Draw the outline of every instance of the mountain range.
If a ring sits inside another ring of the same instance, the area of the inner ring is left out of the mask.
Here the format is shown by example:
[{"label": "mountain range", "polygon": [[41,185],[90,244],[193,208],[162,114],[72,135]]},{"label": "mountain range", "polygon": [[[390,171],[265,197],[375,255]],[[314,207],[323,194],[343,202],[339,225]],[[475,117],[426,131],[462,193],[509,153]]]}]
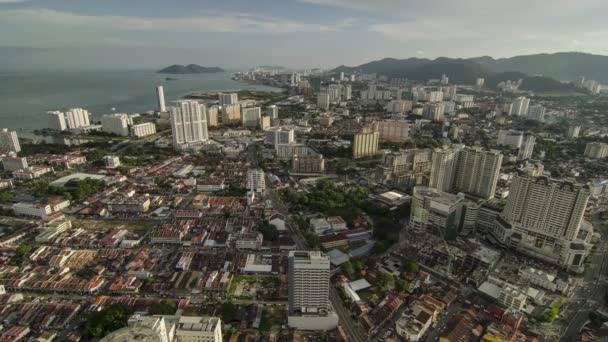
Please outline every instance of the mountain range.
[{"label": "mountain range", "polygon": [[212,73],[223,72],[226,71],[218,67],[204,67],[196,64],[182,65],[175,64],[162,69],[156,72],[158,73],[171,74],[191,74],[208,73]]},{"label": "mountain range", "polygon": [[425,80],[433,78],[440,78],[442,74],[447,74],[452,83],[473,84],[477,78],[485,78],[487,87],[495,87],[500,81],[523,79],[522,88],[527,90],[542,91],[549,91],[575,89],[572,85],[564,82],[576,80],[581,76],[608,84],[608,56],[574,52],[539,54],[496,59],[487,56],[465,59],[440,57],[434,60],[422,58],[414,58],[402,59],[388,58],[363,64],[355,67],[339,66],[333,72],[352,72],[375,73],[392,77],[403,77],[414,80]]}]

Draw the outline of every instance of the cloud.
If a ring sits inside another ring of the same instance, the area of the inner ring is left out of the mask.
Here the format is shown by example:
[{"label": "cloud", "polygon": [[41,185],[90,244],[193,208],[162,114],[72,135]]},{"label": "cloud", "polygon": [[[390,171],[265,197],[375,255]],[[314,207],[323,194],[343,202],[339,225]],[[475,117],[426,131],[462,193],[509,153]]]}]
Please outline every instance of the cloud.
[{"label": "cloud", "polygon": [[[325,24],[308,23],[271,17],[267,17],[238,13],[226,13],[219,15],[203,15],[183,17],[154,18],[148,17],[109,15],[89,15],[45,9],[15,9],[13,10],[0,10],[0,22],[18,25],[29,24],[36,26],[46,25],[56,28],[69,28],[74,29],[83,27],[113,30],[136,31],[189,32],[228,32],[278,34],[299,33],[317,33],[339,31],[351,25],[355,19],[348,18],[341,21]],[[12,0],[0,0],[1,1],[14,1]]]}]

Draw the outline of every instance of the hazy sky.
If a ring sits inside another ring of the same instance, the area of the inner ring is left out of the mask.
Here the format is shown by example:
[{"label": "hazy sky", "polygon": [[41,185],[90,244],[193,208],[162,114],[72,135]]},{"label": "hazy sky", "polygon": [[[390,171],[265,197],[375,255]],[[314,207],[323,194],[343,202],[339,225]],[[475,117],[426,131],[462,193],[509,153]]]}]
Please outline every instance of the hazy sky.
[{"label": "hazy sky", "polygon": [[[239,67],[263,64],[277,64],[296,67],[305,66],[332,67],[342,64],[353,65],[385,57],[405,58],[414,56],[433,58],[440,56],[469,57],[484,55],[500,57],[543,52],[574,51],[608,54],[608,23],[605,18],[608,8],[607,0],[300,0],[0,0],[0,61],[6,65],[35,64],[39,66],[139,66],[153,67],[174,63],[196,63],[210,66]],[[33,50],[12,47],[41,48]]]}]

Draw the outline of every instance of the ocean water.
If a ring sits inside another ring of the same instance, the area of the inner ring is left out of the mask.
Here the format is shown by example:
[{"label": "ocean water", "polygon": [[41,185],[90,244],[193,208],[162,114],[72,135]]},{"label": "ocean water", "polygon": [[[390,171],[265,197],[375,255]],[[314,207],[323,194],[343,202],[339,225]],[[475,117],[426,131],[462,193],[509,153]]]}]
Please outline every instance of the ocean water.
[{"label": "ocean water", "polygon": [[[175,75],[158,74],[151,70],[137,70],[135,71],[60,71],[12,72],[0,71],[0,127],[16,128],[20,136],[29,137],[33,130],[48,127],[46,111],[66,108],[81,107],[86,109],[92,114],[91,119],[96,120],[104,114],[111,113],[113,107],[118,112],[134,113],[154,110],[156,106],[155,86],[163,85],[167,104],[194,91],[233,91],[245,89],[280,91],[275,88],[236,82],[230,79],[231,73]],[[174,81],[165,81],[167,76],[179,79]]]}]

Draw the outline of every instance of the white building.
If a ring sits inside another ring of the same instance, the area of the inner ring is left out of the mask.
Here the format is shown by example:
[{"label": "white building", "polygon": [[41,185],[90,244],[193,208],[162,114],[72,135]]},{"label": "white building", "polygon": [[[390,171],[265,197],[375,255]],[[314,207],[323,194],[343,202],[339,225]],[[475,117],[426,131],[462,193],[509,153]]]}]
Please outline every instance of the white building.
[{"label": "white building", "polygon": [[521,147],[519,149],[517,159],[520,160],[527,160],[532,158],[534,148],[535,144],[535,136],[530,134],[526,136],[523,142]]},{"label": "white building", "polygon": [[444,118],[444,113],[445,109],[443,103],[441,102],[430,102],[432,103],[427,103],[424,105],[423,116],[426,119],[433,121],[442,121]]},{"label": "white building", "polygon": [[264,192],[265,188],[265,175],[263,170],[259,169],[251,169],[248,171],[247,186],[248,189],[255,192],[260,193]]},{"label": "white building", "polygon": [[330,330],[336,327],[338,323],[337,315],[331,311],[331,306],[329,298],[330,277],[331,273],[330,268],[330,257],[319,251],[291,251],[289,254],[288,287],[288,307],[289,311],[288,322],[289,326],[295,328],[305,330]]},{"label": "white building", "polygon": [[2,157],[2,164],[5,171],[11,171],[24,170],[28,168],[28,163],[26,158],[24,157],[17,157],[5,156],[7,157]]},{"label": "white building", "polygon": [[115,168],[120,166],[120,160],[118,156],[110,155],[106,156],[104,156],[103,161],[104,159],[104,164],[106,168]]},{"label": "white building", "polygon": [[170,107],[170,120],[172,132],[173,147],[180,149],[187,149],[195,147],[204,143],[208,140],[208,131],[206,119],[205,106],[196,101],[190,100],[175,101],[175,106]]},{"label": "white building", "polygon": [[524,135],[524,133],[520,131],[510,130],[504,130],[500,129],[498,133],[497,140],[497,145],[502,146],[509,146],[515,148],[519,148],[522,146]]},{"label": "white building", "polygon": [[591,158],[598,159],[600,159],[608,157],[608,144],[606,143],[596,142],[592,142],[587,144],[585,149],[584,156]]},{"label": "white building", "polygon": [[150,122],[146,122],[146,123],[137,124],[132,126],[131,129],[131,135],[135,137],[143,137],[155,134],[156,132],[156,127],[154,123]]},{"label": "white building", "polygon": [[233,105],[238,103],[238,94],[236,93],[219,93],[219,102],[220,106]]},{"label": "white building", "polygon": [[108,133],[114,134],[120,136],[129,136],[129,129],[133,124],[132,118],[128,115],[124,113],[118,113],[116,114],[109,114],[102,116],[101,120],[102,126],[102,131]]},{"label": "white building", "polygon": [[461,191],[473,196],[476,196],[481,198],[490,199],[494,197],[503,157],[499,151],[494,150],[488,151],[484,151],[480,148],[465,148],[459,151],[458,156],[456,172],[453,185],[453,191]]},{"label": "white building", "polygon": [[290,144],[295,143],[295,134],[294,129],[290,128],[278,127],[273,127],[266,130],[265,135],[265,144],[269,145],[276,146],[280,144]]},{"label": "white building", "polygon": [[31,217],[46,218],[52,211],[51,205],[47,204],[41,204],[20,202],[13,204],[12,208],[16,215],[19,215]]},{"label": "white building", "polygon": [[269,105],[271,106],[267,107],[267,115],[273,120],[279,119],[278,118],[278,113],[279,111],[277,106],[275,105]]},{"label": "white building", "polygon": [[412,101],[402,100],[392,100],[387,104],[386,109],[389,113],[396,113],[401,114],[409,112],[412,108],[413,104]]},{"label": "white building", "polygon": [[221,328],[222,326],[220,317],[212,317],[180,316],[175,333],[176,341],[181,342],[222,342],[223,338]]},{"label": "white building", "polygon": [[433,91],[428,93],[428,97],[427,101],[430,102],[442,102],[444,97],[443,92],[439,91]]},{"label": "white building", "polygon": [[525,116],[528,114],[530,99],[529,99],[525,97],[520,97],[518,98],[512,102],[510,109],[508,113],[510,115],[521,116]]},{"label": "white building", "polygon": [[502,243],[519,251],[558,265],[576,272],[582,272],[584,268],[584,260],[590,248],[589,242],[591,234],[589,224],[583,221],[585,211],[590,195],[589,187],[571,183],[573,182],[521,174],[513,178],[507,202],[503,212],[497,221],[497,227],[501,232],[497,238]]},{"label": "white building", "polygon": [[575,139],[579,137],[581,126],[570,126],[568,130],[567,135],[568,139]]},{"label": "white building", "polygon": [[20,145],[16,131],[10,131],[6,128],[3,128],[0,132],[0,149],[6,151],[13,152],[17,153],[21,151]]},{"label": "white building", "polygon": [[546,110],[544,106],[536,104],[538,105],[529,106],[529,110],[527,115],[529,119],[541,122],[544,122],[544,118]]},{"label": "white building", "polygon": [[157,86],[156,89],[157,106],[157,110],[160,112],[166,112],[166,107],[165,103],[164,90],[163,86]]},{"label": "white building", "polygon": [[64,112],[60,111],[53,111],[47,112],[49,119],[49,128],[61,131],[68,129],[73,129],[90,126],[89,114],[87,110],[80,108],[73,108]]},{"label": "white building", "polygon": [[321,109],[325,110],[329,109],[330,101],[330,95],[327,93],[322,92],[317,95],[317,106]]},{"label": "white building", "polygon": [[445,192],[448,192],[452,190],[456,169],[458,157],[458,152],[462,149],[463,145],[454,145],[456,146],[449,147],[437,148],[433,150],[431,168],[431,173],[429,181],[429,186]]},{"label": "white building", "polygon": [[406,142],[409,138],[409,125],[407,121],[403,120],[383,120],[378,122],[378,127],[379,137],[380,141],[399,142]]},{"label": "white building", "polygon": [[242,125],[246,127],[255,127],[260,126],[261,122],[261,108],[259,107],[254,107],[250,108],[243,108],[242,111]]}]

